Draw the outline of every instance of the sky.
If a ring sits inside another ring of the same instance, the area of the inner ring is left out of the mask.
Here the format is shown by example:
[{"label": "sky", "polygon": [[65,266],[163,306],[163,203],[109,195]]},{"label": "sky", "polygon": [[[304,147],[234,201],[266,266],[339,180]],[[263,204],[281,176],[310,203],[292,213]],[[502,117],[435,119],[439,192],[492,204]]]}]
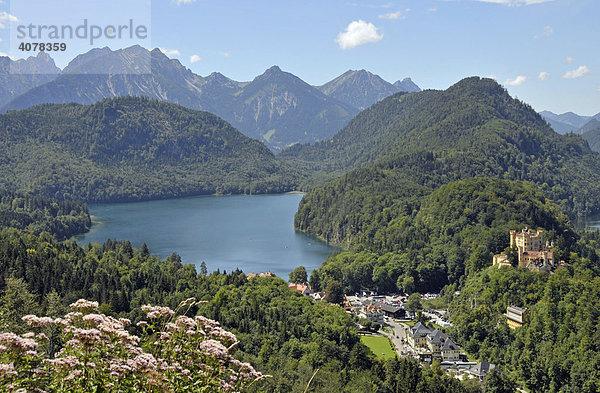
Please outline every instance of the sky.
[{"label": "sky", "polygon": [[600,112],[600,28],[597,21],[600,14],[600,0],[405,0],[401,1],[375,0],[268,0],[119,0],[4,0],[0,6],[0,53],[18,58],[32,55],[16,49],[15,29],[18,24],[80,24],[84,17],[101,26],[125,23],[131,19],[149,30],[145,38],[99,39],[92,45],[86,40],[68,42],[68,51],[51,54],[61,69],[76,55],[93,47],[107,45],[114,49],[137,43],[147,48],[160,47],[170,57],[175,58],[194,72],[204,76],[216,70],[235,80],[249,81],[274,64],[313,85],[320,85],[351,69],[366,69],[391,82],[410,76],[422,89],[445,89],[465,77],[476,75],[494,78],[506,87],[511,95],[528,103],[538,110],[550,110],[556,113],[571,111],[581,115],[593,115]]}]

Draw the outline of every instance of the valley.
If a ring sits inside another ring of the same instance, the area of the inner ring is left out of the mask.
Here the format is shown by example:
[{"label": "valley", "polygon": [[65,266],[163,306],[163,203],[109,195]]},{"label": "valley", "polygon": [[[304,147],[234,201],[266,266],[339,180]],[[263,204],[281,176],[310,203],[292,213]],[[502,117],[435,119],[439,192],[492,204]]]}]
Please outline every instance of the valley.
[{"label": "valley", "polygon": [[[311,84],[275,65],[243,83],[214,71],[204,78],[162,50],[133,45],[121,49],[97,48],[81,53],[60,69],[48,53],[17,60],[0,56],[0,299],[0,390],[49,391],[198,391],[284,392],[465,393],[512,392],[595,392],[599,390],[600,345],[600,232],[593,227],[573,224],[600,215],[599,117],[537,110],[508,91],[528,78],[500,83],[495,78],[466,76],[441,89],[421,89],[408,76],[391,83],[366,69],[350,70],[324,83]],[[381,20],[403,20],[400,13],[378,15]],[[444,308],[443,319],[428,306]],[[371,44],[384,38],[375,31]],[[190,64],[203,61],[196,54]]]}]

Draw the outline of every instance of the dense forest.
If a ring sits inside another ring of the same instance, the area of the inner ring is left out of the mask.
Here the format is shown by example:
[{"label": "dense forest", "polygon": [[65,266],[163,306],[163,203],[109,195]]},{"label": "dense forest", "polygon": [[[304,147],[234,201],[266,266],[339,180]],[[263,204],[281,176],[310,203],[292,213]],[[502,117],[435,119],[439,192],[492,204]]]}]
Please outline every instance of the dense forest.
[{"label": "dense forest", "polygon": [[[327,177],[324,173],[362,167],[366,168],[349,172],[347,176],[376,189],[388,190],[387,176],[400,177],[426,187],[435,188],[452,181],[481,176],[533,182],[539,186],[547,197],[556,202],[570,217],[583,216],[600,212],[600,156],[592,151],[584,139],[575,134],[559,135],[528,105],[510,96],[505,89],[493,80],[474,77],[462,80],[444,91],[427,91],[407,94],[399,93],[385,99],[362,112],[343,129],[329,140],[312,145],[294,146],[281,156],[296,165],[303,165],[315,171],[309,181],[314,184]],[[346,196],[339,181],[336,187],[330,189],[329,202],[320,206],[326,209]],[[360,215],[361,205],[357,205],[350,215]],[[304,183],[307,190],[311,185]]]},{"label": "dense forest", "polygon": [[[389,192],[371,193],[373,183],[367,183],[362,187],[349,182],[342,187],[349,190],[344,198],[345,204],[333,206],[329,209],[322,209],[318,202],[326,201],[330,191],[327,187],[317,190],[301,202],[296,218],[296,227],[330,240],[337,240],[326,236],[334,231],[330,228],[340,229],[339,238],[349,245],[348,249],[333,255],[318,269],[317,275],[323,283],[332,278],[341,282],[347,292],[356,292],[362,289],[372,289],[383,292],[418,292],[438,291],[449,283],[459,287],[467,275],[477,272],[491,264],[493,254],[503,251],[509,246],[509,230],[525,227],[544,228],[548,239],[555,241],[557,257],[568,260],[576,242],[576,235],[567,217],[531,183],[485,178],[476,178],[447,184],[424,197],[422,187],[399,187],[397,192],[393,192],[397,179],[391,175]],[[311,217],[313,211],[335,212],[335,214]],[[362,206],[361,215],[347,214],[356,206]],[[349,178],[345,177],[337,181],[341,184]]]},{"label": "dense forest", "polygon": [[[379,392],[384,393],[407,392],[478,392],[480,387],[470,384],[465,385],[444,373],[436,366],[421,368],[415,360],[397,359],[384,362],[375,357],[360,341],[354,321],[341,307],[325,302],[316,302],[290,289],[282,279],[257,277],[250,280],[242,272],[198,274],[192,265],[184,265],[176,254],[163,261],[149,254],[147,247],[136,250],[127,242],[108,241],[102,246],[93,244],[83,248],[70,241],[58,242],[48,234],[25,234],[13,229],[2,229],[0,235],[0,330],[20,333],[27,330],[21,316],[30,314],[60,316],[67,312],[67,305],[80,298],[99,301],[99,311],[109,316],[130,318],[133,325],[144,317],[139,308],[145,304],[160,304],[173,308],[192,296],[207,303],[193,306],[187,313],[191,316],[198,314],[217,320],[240,340],[236,357],[252,364],[260,371],[273,376],[254,384],[245,391],[254,392],[304,392],[311,377],[310,392]],[[503,386],[506,380],[491,381],[487,388]]]},{"label": "dense forest", "polygon": [[87,231],[91,226],[91,221],[87,206],[83,202],[75,201],[58,201],[39,196],[24,195],[0,190],[0,227],[14,228],[38,234],[42,232],[52,233],[59,241]]},{"label": "dense forest", "polygon": [[[586,234],[581,241],[582,245],[582,255],[572,255],[570,267],[558,269],[554,275],[531,272],[525,269],[497,268],[491,267],[469,278],[451,305],[452,318],[455,323],[454,334],[468,352],[497,364],[533,392],[597,392],[600,388],[600,267],[598,254],[600,237],[597,232]],[[505,322],[506,307],[512,304],[527,308],[526,324],[521,328],[510,331]]]},{"label": "dense forest", "polygon": [[209,113],[190,110],[177,105],[136,97],[121,97],[86,106],[73,104],[47,104],[20,111],[10,111],[0,117],[0,186],[8,190],[42,195],[60,200],[82,200],[88,202],[105,202],[128,201],[220,193],[253,193],[282,192],[295,189],[296,173],[283,164],[261,143],[243,135],[223,120]]},{"label": "dense forest", "polygon": [[[425,197],[406,192],[404,198],[396,194],[388,199],[362,198],[364,215],[351,222],[352,217],[345,216],[343,206],[335,208],[341,215],[330,219],[345,219],[349,228],[358,228],[349,239],[350,248],[332,256],[317,270],[313,271],[310,281],[313,286],[322,287],[333,281],[340,281],[347,293],[369,288],[384,292],[420,292],[441,290],[445,300],[450,303],[450,317],[454,324],[449,333],[475,358],[487,360],[500,366],[510,378],[534,392],[596,392],[600,386],[600,349],[598,345],[600,334],[600,280],[600,233],[592,231],[576,232],[558,206],[544,196],[533,184],[495,179],[477,178],[446,184]],[[490,267],[493,253],[508,251],[509,238],[508,231],[526,226],[544,229],[546,239],[555,241],[555,258],[567,261],[567,266],[559,268],[554,274],[532,272],[526,269]],[[506,308],[509,304],[527,308],[527,322],[523,328],[510,330],[505,321]]]}]

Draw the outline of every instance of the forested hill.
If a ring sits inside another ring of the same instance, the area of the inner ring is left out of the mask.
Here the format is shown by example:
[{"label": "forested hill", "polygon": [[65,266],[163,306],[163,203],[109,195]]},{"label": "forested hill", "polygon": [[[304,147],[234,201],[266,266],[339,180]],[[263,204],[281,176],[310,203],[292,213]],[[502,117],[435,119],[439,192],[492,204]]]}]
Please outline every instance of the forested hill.
[{"label": "forested hill", "polygon": [[[58,242],[45,234],[38,236],[23,234],[16,230],[0,229],[0,331],[25,332],[24,315],[46,315],[55,318],[66,313],[68,305],[83,297],[100,303],[99,312],[116,317],[131,318],[131,330],[141,335],[142,329],[136,323],[145,318],[139,309],[142,305],[157,304],[173,308],[191,296],[207,302],[181,311],[192,317],[197,313],[219,321],[223,327],[233,332],[238,339],[236,359],[249,362],[261,371],[272,376],[254,384],[243,391],[266,393],[303,392],[314,374],[309,391],[317,393],[341,392],[358,393],[374,391],[383,393],[410,392],[472,393],[457,379],[443,373],[439,367],[422,367],[413,359],[392,359],[385,363],[374,356],[360,341],[354,321],[341,307],[324,302],[316,302],[290,289],[282,278],[259,277],[248,280],[243,272],[198,274],[192,265],[184,265],[176,253],[164,260],[151,256],[146,245],[137,250],[128,242],[107,241],[104,245],[92,244],[83,248],[72,242]],[[7,391],[8,380],[0,377],[0,390]],[[57,352],[67,344],[55,339]],[[193,360],[198,361],[206,359],[196,351]],[[181,391],[185,390],[187,379],[181,379]],[[150,385],[145,391],[154,391]],[[87,371],[92,366],[86,362]],[[191,391],[199,391],[195,385]]]},{"label": "forested hill", "polygon": [[[509,96],[507,92],[493,80],[473,77],[462,80],[444,91],[429,91],[391,96],[359,114],[349,125],[329,140],[312,146],[298,146],[285,152],[284,158],[329,170],[353,168],[373,164],[371,171],[398,172],[415,183],[434,188],[451,181],[478,176],[489,176],[515,180],[527,180],[538,184],[547,196],[555,201],[571,216],[600,212],[600,156],[592,151],[582,138],[573,134],[559,135],[529,106]],[[343,198],[343,193],[337,188],[329,198]],[[357,176],[365,176],[364,171],[347,174],[348,179]]]},{"label": "forested hill", "polygon": [[322,265],[317,274],[323,284],[332,279],[340,281],[348,293],[352,293],[366,288],[384,292],[438,291],[447,284],[458,285],[467,276],[492,264],[492,256],[505,250],[509,243],[509,230],[528,226],[545,230],[548,238],[557,243],[556,258],[568,259],[576,241],[576,236],[567,217],[531,183],[518,182],[487,178],[476,178],[448,183],[432,192],[412,185],[404,179],[379,173],[386,183],[387,190],[377,189],[365,184],[349,183],[344,178],[334,183],[342,189],[347,203],[326,205],[334,199],[328,199],[329,190],[317,190],[301,202],[295,221],[296,227],[332,241],[343,242],[351,246],[348,250],[331,257]]},{"label": "forested hill", "polygon": [[36,233],[47,232],[53,234],[59,241],[77,234],[86,232],[91,226],[91,221],[87,206],[83,202],[75,201],[58,201],[40,196],[23,195],[0,190],[0,227],[9,227]]},{"label": "forested hill", "polygon": [[0,188],[43,195],[59,199],[76,199],[92,202],[130,201],[215,193],[258,193],[287,191],[294,188],[294,174],[284,165],[261,143],[243,135],[225,121],[210,113],[191,110],[177,105],[144,98],[122,97],[103,101],[87,106],[72,104],[47,104],[20,111],[12,111],[0,116],[0,158]]}]

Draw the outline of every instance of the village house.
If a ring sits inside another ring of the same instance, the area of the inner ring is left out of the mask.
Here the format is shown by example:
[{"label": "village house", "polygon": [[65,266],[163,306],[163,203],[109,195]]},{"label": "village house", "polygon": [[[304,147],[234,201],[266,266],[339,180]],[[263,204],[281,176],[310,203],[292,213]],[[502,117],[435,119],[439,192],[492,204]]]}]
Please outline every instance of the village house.
[{"label": "village house", "polygon": [[431,331],[428,327],[424,325],[420,322],[418,322],[412,327],[411,327],[407,333],[407,340],[410,346],[414,348],[421,347],[427,347],[427,337]]},{"label": "village house", "polygon": [[483,382],[485,378],[489,373],[492,370],[496,368],[495,365],[485,361],[479,363],[462,361],[440,361],[440,366],[444,371],[449,372],[454,372],[458,375],[468,375],[477,378],[481,382]]},{"label": "village house", "polygon": [[460,349],[458,345],[451,339],[447,338],[442,346],[440,351],[441,355],[443,361],[456,361],[460,360]]},{"label": "village house", "polygon": [[381,306],[374,304],[370,304],[363,307],[359,314],[359,317],[368,319],[374,322],[382,324],[384,323],[384,315],[381,310]]},{"label": "village house", "polygon": [[289,284],[289,288],[295,290],[299,292],[304,296],[310,296],[312,293],[311,289],[305,284],[299,284],[291,283],[293,284]]},{"label": "village house", "polygon": [[419,322],[409,330],[407,336],[408,342],[414,349],[419,347],[429,349],[431,358],[437,358],[443,361],[456,361],[460,360],[460,347],[449,337],[438,329],[432,329]]},{"label": "village house", "polygon": [[403,307],[397,305],[383,304],[381,307],[381,311],[387,316],[393,318],[401,318],[405,316],[405,311]]},{"label": "village house", "polygon": [[490,363],[486,361],[482,361],[468,370],[468,373],[479,379],[481,383],[489,373],[489,372],[495,368],[495,365]]},{"label": "village house", "polygon": [[434,356],[435,357],[441,357],[441,348],[447,338],[447,337],[444,333],[437,329],[429,333],[427,337],[427,343],[428,347]]}]

